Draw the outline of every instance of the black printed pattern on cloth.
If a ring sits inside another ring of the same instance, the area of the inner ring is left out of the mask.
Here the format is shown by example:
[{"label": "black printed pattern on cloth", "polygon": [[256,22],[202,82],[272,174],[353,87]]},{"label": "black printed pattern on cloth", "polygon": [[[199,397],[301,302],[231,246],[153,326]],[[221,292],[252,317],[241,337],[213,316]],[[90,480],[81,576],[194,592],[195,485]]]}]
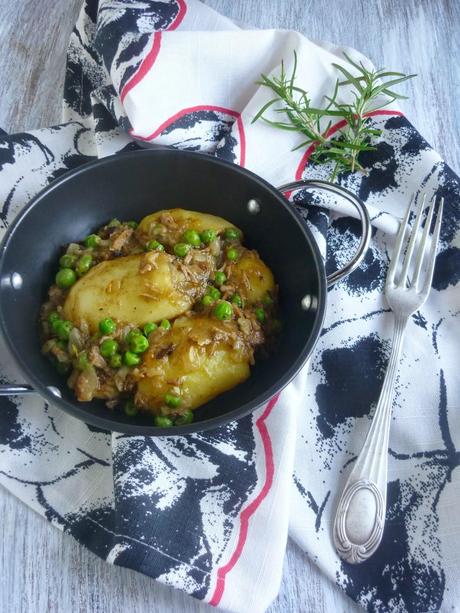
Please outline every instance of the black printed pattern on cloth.
[{"label": "black printed pattern on cloth", "polygon": [[[374,224],[372,245],[361,267],[329,291],[327,319],[303,385],[292,489],[291,535],[347,594],[371,612],[404,612],[436,611],[451,603],[446,560],[451,559],[459,536],[448,537],[451,508],[456,508],[455,473],[459,460],[458,368],[453,350],[458,321],[460,190],[458,179],[404,117],[375,117],[374,126],[384,130],[375,150],[360,156],[368,174],[339,176],[340,183],[357,194],[368,204]],[[118,435],[73,420],[37,396],[24,398],[0,398],[0,482],[41,514],[108,562],[134,569],[209,601],[215,569],[228,561],[223,555],[239,524],[240,513],[260,490],[265,476],[254,416],[202,435],[156,439]],[[56,177],[96,157],[140,148],[128,133],[132,127],[117,93],[127,86],[149,52],[153,33],[174,28],[183,16],[185,3],[178,1],[86,1],[70,42],[65,87],[65,125],[11,136],[0,134],[0,222],[3,232],[29,199]],[[359,452],[383,381],[390,350],[393,318],[382,292],[395,234],[385,230],[412,194],[413,187],[445,197],[445,219],[430,301],[412,319],[397,386],[391,438],[387,522],[381,547],[368,562],[355,567],[340,561],[330,545],[330,530],[338,494]],[[162,142],[178,148],[211,153],[230,162],[242,163],[242,133],[233,110],[203,108],[184,108],[157,132]],[[343,265],[359,240],[359,223],[338,217],[319,196],[298,191],[293,202],[325,252],[328,273]],[[19,378],[2,345],[0,373],[3,383]],[[308,178],[327,178],[330,168],[308,165],[302,175]],[[420,427],[408,429],[409,418]]]}]

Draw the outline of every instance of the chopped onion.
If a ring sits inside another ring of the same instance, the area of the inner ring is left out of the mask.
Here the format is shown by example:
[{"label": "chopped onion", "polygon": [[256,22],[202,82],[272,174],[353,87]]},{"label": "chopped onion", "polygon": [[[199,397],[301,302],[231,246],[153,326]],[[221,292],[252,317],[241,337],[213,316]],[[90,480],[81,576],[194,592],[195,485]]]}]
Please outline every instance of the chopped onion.
[{"label": "chopped onion", "polygon": [[219,239],[215,239],[217,240],[212,241],[209,246],[210,253],[215,257],[217,257],[221,254],[222,250],[221,242]]},{"label": "chopped onion", "polygon": [[252,328],[251,323],[248,319],[241,317],[237,320],[239,326],[241,330],[246,336],[250,336],[252,332]]},{"label": "chopped onion", "polygon": [[83,349],[84,343],[81,332],[77,327],[73,327],[69,335],[69,340],[68,345],[70,354],[75,355]]},{"label": "chopped onion", "polygon": [[117,388],[120,392],[123,391],[124,385],[126,378],[130,372],[130,368],[127,366],[121,366],[123,367],[119,368],[114,377],[114,381]]},{"label": "chopped onion", "polygon": [[81,245],[80,245],[76,243],[70,243],[67,249],[66,253],[70,255],[74,255],[79,253],[80,252],[82,248]]},{"label": "chopped onion", "polygon": [[75,386],[75,390],[77,397],[79,401],[89,401],[93,399],[94,395],[97,390],[99,386],[99,382],[95,368],[91,364],[82,371],[77,380]]},{"label": "chopped onion", "polygon": [[200,365],[201,357],[204,350],[194,345],[190,345],[188,352],[184,352],[182,358],[183,366],[184,364],[185,371],[191,371]]},{"label": "chopped onion", "polygon": [[67,381],[68,386],[73,389],[80,374],[80,372],[78,369],[74,368]]}]

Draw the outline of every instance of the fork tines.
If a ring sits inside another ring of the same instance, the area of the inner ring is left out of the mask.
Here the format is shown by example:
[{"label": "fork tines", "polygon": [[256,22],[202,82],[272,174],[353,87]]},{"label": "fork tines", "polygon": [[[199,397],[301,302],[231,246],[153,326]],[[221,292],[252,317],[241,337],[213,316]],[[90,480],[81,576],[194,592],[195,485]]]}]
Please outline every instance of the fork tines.
[{"label": "fork tines", "polygon": [[[444,198],[433,197],[425,213],[427,197],[425,193],[420,197],[415,196],[412,200],[400,225],[393,254],[391,260],[387,276],[387,285],[412,287],[421,293],[428,292],[432,282],[443,211]],[[410,229],[409,224],[413,203],[415,203],[414,209],[415,219]]]}]

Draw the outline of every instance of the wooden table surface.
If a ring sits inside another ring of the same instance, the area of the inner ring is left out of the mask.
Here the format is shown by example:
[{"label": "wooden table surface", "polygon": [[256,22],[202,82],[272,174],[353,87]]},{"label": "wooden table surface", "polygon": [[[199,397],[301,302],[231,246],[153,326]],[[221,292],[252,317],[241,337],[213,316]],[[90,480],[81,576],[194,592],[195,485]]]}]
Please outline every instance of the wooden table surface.
[{"label": "wooden table surface", "polygon": [[[331,0],[324,2],[301,0],[205,0],[207,4],[235,20],[260,28],[287,28],[299,30],[312,39],[325,40],[357,48],[373,60],[376,65],[419,74],[418,78],[405,87],[410,99],[400,105],[418,129],[456,171],[460,171],[460,123],[457,119],[455,100],[460,99],[459,43],[460,39],[460,3],[456,0]],[[142,613],[194,613],[213,609],[132,571],[109,566],[54,528],[4,490],[0,490],[0,611],[11,613],[73,613],[90,611],[94,613],[115,613],[123,611]],[[27,130],[59,122],[67,41],[80,7],[80,0],[0,0],[0,127],[9,132]],[[269,610],[270,613],[353,612],[358,608],[328,581],[294,544],[288,545],[280,594]]]}]

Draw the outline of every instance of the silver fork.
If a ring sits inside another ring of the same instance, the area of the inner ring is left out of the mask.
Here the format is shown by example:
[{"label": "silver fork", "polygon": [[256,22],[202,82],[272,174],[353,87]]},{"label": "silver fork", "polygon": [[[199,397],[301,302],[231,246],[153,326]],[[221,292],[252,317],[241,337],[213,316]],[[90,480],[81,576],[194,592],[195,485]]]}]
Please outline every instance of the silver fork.
[{"label": "silver fork", "polygon": [[[388,448],[395,379],[405,330],[410,316],[424,304],[431,288],[444,202],[441,197],[433,232],[431,228],[437,201],[433,198],[427,214],[423,231],[421,227],[426,198],[426,193],[421,199],[412,230],[409,230],[410,204],[400,226],[386,279],[385,296],[395,316],[393,346],[380,396],[367,437],[343,491],[337,509],[333,532],[334,544],[340,556],[350,563],[356,564],[367,560],[379,546],[383,534],[386,510]],[[403,248],[408,239],[406,254]]]}]

